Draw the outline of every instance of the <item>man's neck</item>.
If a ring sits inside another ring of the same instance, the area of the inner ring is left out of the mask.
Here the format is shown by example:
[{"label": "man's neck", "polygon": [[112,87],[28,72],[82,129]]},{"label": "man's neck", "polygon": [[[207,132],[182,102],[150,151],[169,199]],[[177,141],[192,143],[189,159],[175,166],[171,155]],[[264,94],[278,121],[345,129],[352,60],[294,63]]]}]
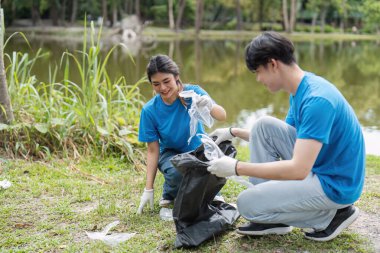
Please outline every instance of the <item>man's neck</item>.
[{"label": "man's neck", "polygon": [[294,65],[286,65],[285,69],[284,70],[284,90],[289,93],[290,93],[294,96],[295,95],[300,84],[304,76],[304,71],[296,64],[292,64]]}]

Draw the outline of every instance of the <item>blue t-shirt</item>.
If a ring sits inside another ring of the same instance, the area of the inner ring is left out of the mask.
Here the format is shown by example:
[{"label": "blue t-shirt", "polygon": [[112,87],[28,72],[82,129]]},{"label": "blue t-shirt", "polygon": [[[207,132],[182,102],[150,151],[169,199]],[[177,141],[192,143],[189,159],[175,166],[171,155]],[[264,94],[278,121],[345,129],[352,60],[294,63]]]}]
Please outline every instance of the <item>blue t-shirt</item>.
[{"label": "blue t-shirt", "polygon": [[[161,153],[168,149],[170,149],[180,153],[191,151],[201,145],[201,140],[197,135],[192,138],[190,144],[187,143],[190,136],[190,118],[188,110],[191,106],[191,99],[187,100],[186,99],[187,107],[184,106],[178,97],[171,105],[165,104],[159,94],[157,94],[143,106],[140,118],[139,135],[139,141],[144,142],[150,142],[159,141],[160,149]],[[200,95],[208,95],[206,91],[205,91],[197,85],[185,85],[183,90],[191,90]],[[200,133],[204,134],[205,132],[202,124],[198,121],[197,134]]]},{"label": "blue t-shirt", "polygon": [[326,80],[311,73],[306,72],[296,92],[295,96],[290,95],[290,106],[286,120],[287,123],[295,127],[297,132],[297,138],[302,139],[315,139],[323,144],[322,148],[311,171],[319,177],[324,192],[329,198],[336,203],[341,204],[350,204],[356,201],[360,197],[363,187],[365,175],[365,148],[364,141],[360,124],[352,108],[336,87]]}]

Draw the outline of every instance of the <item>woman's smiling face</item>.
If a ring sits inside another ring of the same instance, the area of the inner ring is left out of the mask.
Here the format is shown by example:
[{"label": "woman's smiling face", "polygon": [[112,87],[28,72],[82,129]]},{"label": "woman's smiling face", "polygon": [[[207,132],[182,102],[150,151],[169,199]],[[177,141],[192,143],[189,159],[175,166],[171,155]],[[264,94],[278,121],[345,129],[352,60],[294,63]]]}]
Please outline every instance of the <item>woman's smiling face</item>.
[{"label": "woman's smiling face", "polygon": [[168,104],[172,104],[178,97],[178,88],[177,81],[179,80],[179,76],[174,76],[173,74],[167,73],[158,72],[151,76],[151,83],[155,92],[160,95],[164,102]]}]

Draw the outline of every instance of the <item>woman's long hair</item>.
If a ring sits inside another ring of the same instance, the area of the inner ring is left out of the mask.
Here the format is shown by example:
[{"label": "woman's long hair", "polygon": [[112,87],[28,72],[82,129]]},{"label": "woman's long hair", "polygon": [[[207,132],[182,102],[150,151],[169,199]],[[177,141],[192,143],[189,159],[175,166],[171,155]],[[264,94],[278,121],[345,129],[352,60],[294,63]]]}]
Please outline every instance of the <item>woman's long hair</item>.
[{"label": "woman's long hair", "polygon": [[[178,80],[176,81],[178,89],[178,94],[183,91],[183,84],[179,77],[180,72],[178,66],[169,56],[160,54],[151,57],[146,69],[147,76],[150,83],[152,82],[151,77],[158,72],[172,74],[176,79],[178,76]],[[185,107],[187,105],[186,104],[183,98],[178,95],[179,98],[181,102]]]}]

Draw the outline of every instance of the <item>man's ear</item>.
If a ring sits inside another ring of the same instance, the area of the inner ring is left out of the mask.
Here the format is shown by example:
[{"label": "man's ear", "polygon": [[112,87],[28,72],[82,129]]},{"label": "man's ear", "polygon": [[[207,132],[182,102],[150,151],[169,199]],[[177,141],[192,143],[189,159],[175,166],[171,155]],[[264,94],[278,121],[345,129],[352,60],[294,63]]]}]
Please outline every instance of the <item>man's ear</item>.
[{"label": "man's ear", "polygon": [[279,66],[279,64],[278,60],[276,60],[272,58],[271,60],[270,58],[269,65],[275,70],[277,70]]}]

